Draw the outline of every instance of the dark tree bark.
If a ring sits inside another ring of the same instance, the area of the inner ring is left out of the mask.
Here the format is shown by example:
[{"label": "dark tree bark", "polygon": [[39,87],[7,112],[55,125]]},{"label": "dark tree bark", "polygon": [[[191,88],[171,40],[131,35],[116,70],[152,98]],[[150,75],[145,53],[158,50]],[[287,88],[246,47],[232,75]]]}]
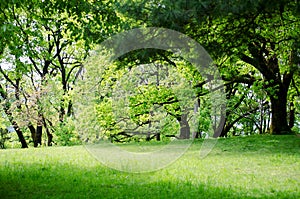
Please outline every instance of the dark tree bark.
[{"label": "dark tree bark", "polygon": [[294,127],[295,121],[295,110],[294,103],[292,102],[290,103],[289,118],[289,127],[292,128]]},{"label": "dark tree bark", "polygon": [[189,139],[190,137],[190,128],[187,118],[188,118],[188,114],[187,113],[183,113],[185,114],[182,114],[179,122],[180,124],[180,136],[179,134],[180,139]]},{"label": "dark tree bark", "polygon": [[155,137],[156,135],[156,140],[159,141],[161,140],[160,133],[156,133]]},{"label": "dark tree bark", "polygon": [[39,143],[41,146],[42,142],[42,125],[40,124],[38,124],[36,130],[36,134],[34,143],[34,147],[37,147]]},{"label": "dark tree bark", "polygon": [[200,133],[201,132],[198,131],[194,132],[192,136],[194,137],[192,138],[199,139],[197,138],[202,138]]},{"label": "dark tree bark", "polygon": [[30,123],[28,126],[29,129],[31,133],[31,137],[33,141],[33,143],[35,143],[36,135],[36,131],[33,125]]},{"label": "dark tree bark", "polygon": [[[47,135],[47,139],[48,137],[47,142],[47,146],[52,146],[53,139],[53,135],[51,134],[46,121],[45,117],[43,115],[43,122]],[[50,121],[50,125],[51,127],[51,123]]]},{"label": "dark tree bark", "polygon": [[64,105],[64,100],[61,100],[61,104],[59,114],[59,120],[62,124],[64,121],[65,111],[64,107],[63,103]]},{"label": "dark tree bark", "polygon": [[23,133],[18,124],[14,119],[11,112],[10,112],[9,108],[4,108],[4,111],[8,117],[9,120],[17,134],[20,142],[21,142],[21,147],[24,148],[28,148],[28,146],[24,137]]},{"label": "dark tree bark", "polygon": [[67,112],[67,116],[69,117],[73,115],[74,115],[73,104],[71,100],[70,100],[68,104]]},{"label": "dark tree bark", "polygon": [[23,135],[23,133],[19,127],[17,123],[18,122],[12,121],[11,122],[18,136],[19,140],[21,143],[21,147],[24,148],[28,148],[28,146],[25,139]]},{"label": "dark tree bark", "polygon": [[288,124],[287,117],[287,99],[288,91],[291,81],[293,77],[293,72],[287,72],[282,75],[282,79],[281,77],[278,64],[278,58],[274,58],[270,60],[269,64],[270,64],[269,68],[274,69],[270,71],[274,73],[273,74],[269,76],[273,77],[268,79],[269,82],[274,81],[274,85],[270,84],[272,85],[275,91],[274,95],[270,94],[271,106],[271,111],[272,115],[270,129],[270,133],[273,134],[287,134],[291,133],[291,130]]},{"label": "dark tree bark", "polygon": [[285,86],[281,85],[278,91],[275,96],[271,96],[270,98],[271,100],[271,111],[272,115],[270,129],[271,134],[286,134],[291,133],[291,130],[288,124],[287,119],[287,94],[288,90],[283,87]]}]

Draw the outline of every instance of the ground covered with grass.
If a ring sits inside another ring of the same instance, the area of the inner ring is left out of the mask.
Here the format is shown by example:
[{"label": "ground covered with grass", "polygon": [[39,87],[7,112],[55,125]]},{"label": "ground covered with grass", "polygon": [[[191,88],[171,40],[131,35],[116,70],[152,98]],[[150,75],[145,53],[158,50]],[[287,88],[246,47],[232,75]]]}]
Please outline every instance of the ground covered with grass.
[{"label": "ground covered with grass", "polygon": [[[300,138],[296,136],[266,136],[237,137],[225,139],[219,139],[212,151],[205,158],[201,158],[199,153],[203,140],[195,141],[184,155],[174,163],[163,169],[148,173],[130,173],[122,172],[105,167],[91,156],[83,146],[19,149],[0,150],[0,198],[111,198],[275,198],[300,198]],[[140,142],[139,144],[127,144],[122,147],[130,149],[143,146]],[[158,146],[154,142],[145,146]]]}]

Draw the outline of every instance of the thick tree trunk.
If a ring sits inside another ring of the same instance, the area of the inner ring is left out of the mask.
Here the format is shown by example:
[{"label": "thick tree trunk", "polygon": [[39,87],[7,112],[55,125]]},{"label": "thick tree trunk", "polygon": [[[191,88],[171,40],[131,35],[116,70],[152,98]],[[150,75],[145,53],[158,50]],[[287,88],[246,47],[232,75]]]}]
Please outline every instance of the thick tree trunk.
[{"label": "thick tree trunk", "polygon": [[[297,68],[295,58],[297,57],[295,49],[291,49],[291,54],[289,62],[289,70],[281,74],[279,64],[279,60],[276,55],[276,53],[273,53],[273,49],[269,49],[265,47],[268,43],[264,43],[263,48],[255,44],[250,44],[248,49],[253,57],[253,58],[247,56],[243,54],[241,58],[243,61],[250,64],[260,71],[263,76],[265,81],[269,83],[269,87],[265,90],[267,91],[271,101],[271,116],[270,134],[288,134],[292,132],[288,124],[287,119],[287,95],[290,83]],[[275,54],[273,56],[266,58],[265,53],[268,52],[271,54]],[[277,90],[274,96],[273,92],[274,90]],[[268,88],[272,90],[273,91],[272,92],[268,91]]]},{"label": "thick tree trunk", "polygon": [[156,136],[156,141],[160,141],[161,140],[160,135],[160,133],[157,133]]},{"label": "thick tree trunk", "polygon": [[182,114],[181,117],[180,122],[179,120],[180,126],[180,139],[189,139],[190,137],[190,127],[187,120],[188,114]]},{"label": "thick tree trunk", "polygon": [[288,124],[287,119],[287,89],[283,89],[285,88],[281,85],[280,84],[279,91],[275,94],[277,95],[273,96],[270,97],[271,101],[271,111],[272,115],[271,120],[270,133],[273,134],[279,134],[277,135],[283,134],[287,134],[291,133],[291,130]]},{"label": "thick tree trunk", "polygon": [[18,136],[19,140],[21,143],[21,147],[24,148],[28,148],[28,146],[25,139],[23,135],[23,133],[20,129],[18,125],[15,121],[12,121],[13,126]]},{"label": "thick tree trunk", "polygon": [[42,124],[38,124],[36,130],[35,140],[34,143],[34,147],[37,147],[39,143],[41,146],[42,142]]},{"label": "thick tree trunk", "polygon": [[36,135],[36,131],[33,125],[30,123],[28,126],[29,129],[31,133],[31,137],[33,141],[33,143],[35,143]]}]

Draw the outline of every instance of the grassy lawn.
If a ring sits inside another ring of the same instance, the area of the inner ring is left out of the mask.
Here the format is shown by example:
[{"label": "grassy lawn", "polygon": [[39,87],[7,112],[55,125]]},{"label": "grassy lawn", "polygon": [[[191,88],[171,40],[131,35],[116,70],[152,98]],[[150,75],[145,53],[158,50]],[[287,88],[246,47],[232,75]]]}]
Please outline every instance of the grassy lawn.
[{"label": "grassy lawn", "polygon": [[[111,198],[275,198],[300,198],[300,137],[292,136],[253,136],[249,137],[237,137],[219,140],[209,155],[201,159],[199,153],[203,141],[195,141],[186,153],[177,161],[164,169],[153,172],[136,174],[117,171],[103,166],[91,156],[83,146],[21,149],[0,150],[0,198]],[[127,144],[122,147],[131,149],[135,147],[142,147],[141,144]],[[150,147],[148,142],[145,147]],[[150,145],[158,146],[154,143]]]}]

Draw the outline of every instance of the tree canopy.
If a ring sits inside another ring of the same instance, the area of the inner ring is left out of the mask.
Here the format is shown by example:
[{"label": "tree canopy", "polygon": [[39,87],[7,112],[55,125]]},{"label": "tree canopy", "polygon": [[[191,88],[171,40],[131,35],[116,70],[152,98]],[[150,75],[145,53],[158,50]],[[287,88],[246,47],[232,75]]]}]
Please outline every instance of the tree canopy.
[{"label": "tree canopy", "polygon": [[[156,49],[140,49],[121,56],[112,64],[100,69],[97,98],[93,108],[95,112],[94,118],[86,118],[81,121],[97,122],[101,127],[96,137],[118,141],[162,139],[202,137],[210,131],[221,132],[220,136],[233,136],[247,134],[283,134],[298,133],[300,128],[299,118],[300,110],[299,96],[300,38],[300,1],[275,0],[277,1],[197,0],[173,0],[95,1],[8,0],[0,4],[0,98],[2,118],[0,122],[1,135],[7,134],[5,128],[17,133],[9,139],[0,138],[5,141],[20,142],[23,149],[32,144],[36,147],[46,142],[49,147],[53,144],[69,145],[89,140],[80,136],[75,128],[76,120],[74,101],[78,90],[83,89],[77,82],[85,76],[85,66],[93,56],[98,44],[113,35],[135,27],[162,27],[178,31],[200,43],[211,56],[223,79],[226,96],[226,106],[220,107],[221,114],[212,118],[210,114],[215,104],[209,101],[209,81],[204,77],[186,60],[181,59],[176,54]],[[127,98],[119,98],[116,104],[115,93],[130,92]],[[224,121],[224,125],[217,125],[217,121]]]}]

